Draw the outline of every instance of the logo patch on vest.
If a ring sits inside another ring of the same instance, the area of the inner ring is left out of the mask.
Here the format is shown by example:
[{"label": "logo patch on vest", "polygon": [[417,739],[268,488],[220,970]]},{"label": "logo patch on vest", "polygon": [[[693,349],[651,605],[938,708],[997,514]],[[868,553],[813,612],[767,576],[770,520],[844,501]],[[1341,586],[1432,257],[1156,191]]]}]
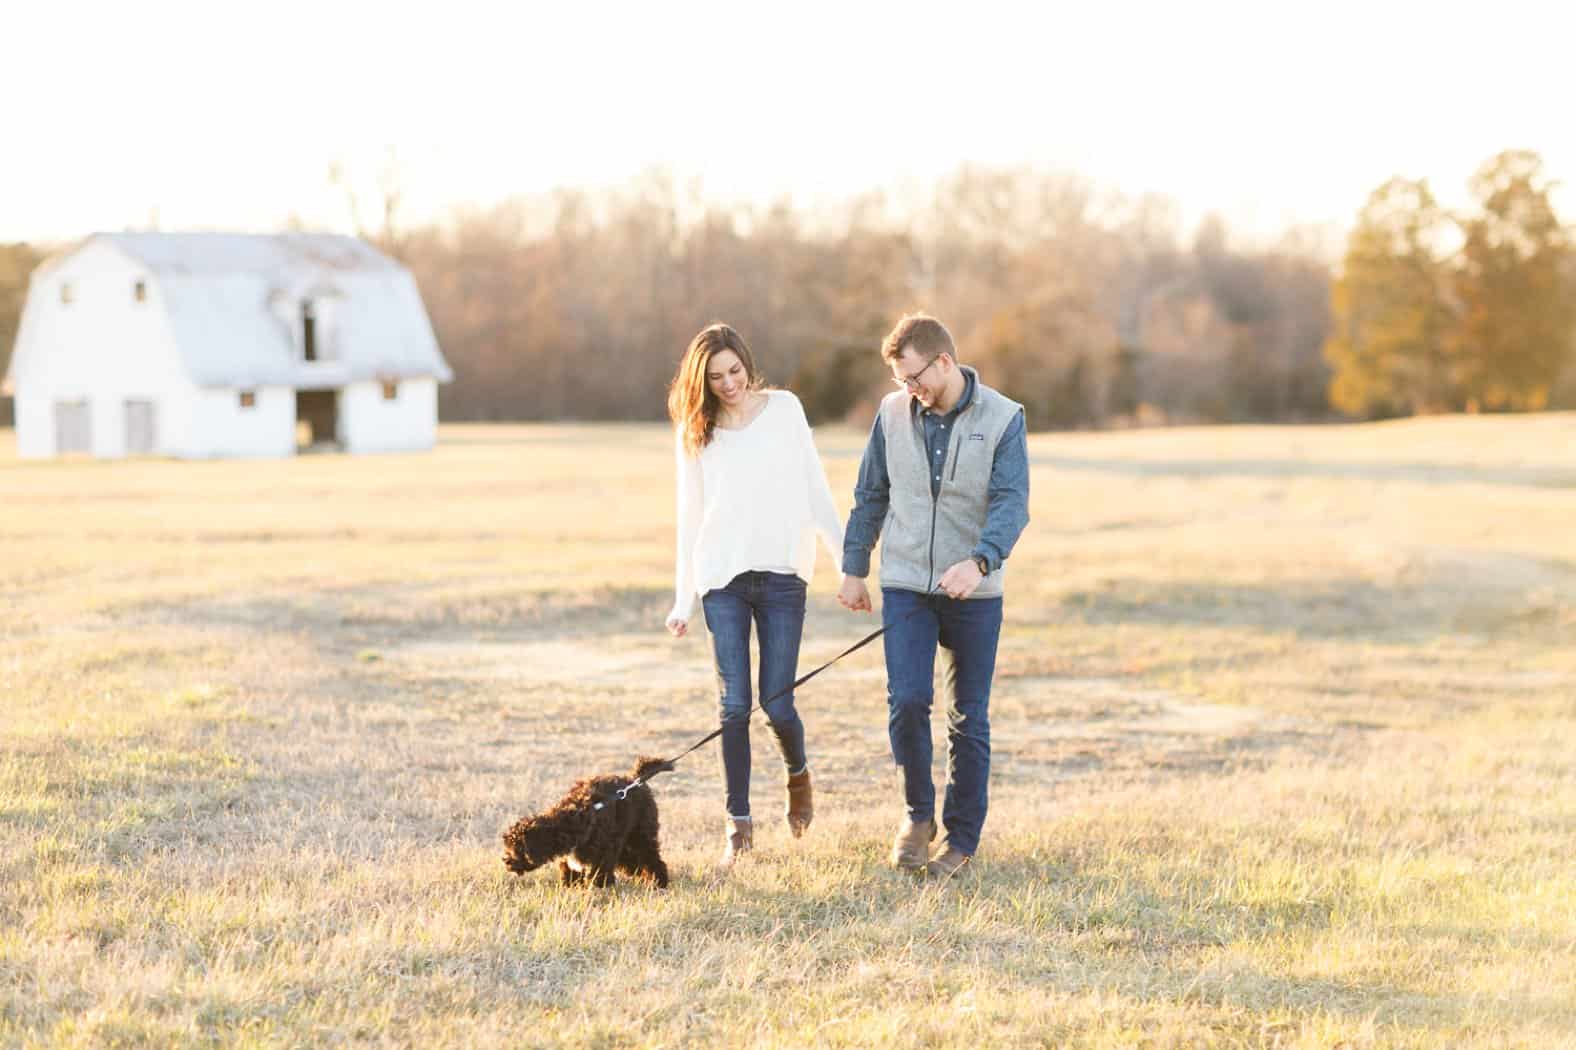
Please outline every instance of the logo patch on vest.
[{"label": "logo patch on vest", "polygon": [[973,441],[984,441],[986,436],[982,433],[974,433],[969,435],[968,440]]}]

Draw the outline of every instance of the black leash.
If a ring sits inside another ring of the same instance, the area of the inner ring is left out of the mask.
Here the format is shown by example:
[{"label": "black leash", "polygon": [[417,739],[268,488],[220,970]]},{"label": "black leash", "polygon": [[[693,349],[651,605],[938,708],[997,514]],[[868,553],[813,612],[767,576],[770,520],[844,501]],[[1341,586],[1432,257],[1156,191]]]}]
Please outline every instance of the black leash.
[{"label": "black leash", "polygon": [[[889,630],[886,625],[868,634],[836,656],[796,680],[788,686],[778,691],[752,708],[750,716],[757,710],[764,711],[768,704],[785,695],[802,685],[837,662],[873,641]],[[719,736],[723,731],[720,726],[679,754],[668,760],[670,764],[675,763]]]},{"label": "black leash", "polygon": [[[884,625],[870,633],[837,655],[751,708],[749,716],[757,710],[764,710],[768,704],[791,692],[834,664],[878,638],[888,630],[890,625]],[[723,730],[720,726],[686,749],[667,761],[669,767],[722,734]],[[610,796],[616,800],[624,800],[629,792],[645,783],[650,777],[634,780]],[[911,616],[920,611],[916,609],[907,614]],[[659,770],[653,777],[666,770]]]}]

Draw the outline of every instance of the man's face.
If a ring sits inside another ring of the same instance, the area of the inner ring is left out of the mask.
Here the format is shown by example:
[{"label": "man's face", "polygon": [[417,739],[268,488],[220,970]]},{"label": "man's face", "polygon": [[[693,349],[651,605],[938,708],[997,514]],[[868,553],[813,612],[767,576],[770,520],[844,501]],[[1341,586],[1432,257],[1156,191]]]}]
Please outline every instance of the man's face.
[{"label": "man's face", "polygon": [[914,352],[912,348],[906,347],[891,366],[894,381],[905,387],[909,394],[927,408],[932,408],[940,399],[946,388],[952,365],[951,356],[943,352],[930,360]]}]

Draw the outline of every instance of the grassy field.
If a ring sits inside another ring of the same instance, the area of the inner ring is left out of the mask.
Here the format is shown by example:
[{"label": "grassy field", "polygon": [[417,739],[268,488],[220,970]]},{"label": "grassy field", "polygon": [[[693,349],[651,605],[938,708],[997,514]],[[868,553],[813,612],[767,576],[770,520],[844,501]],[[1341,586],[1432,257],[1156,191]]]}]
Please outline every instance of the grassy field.
[{"label": "grassy field", "polygon": [[[661,427],[446,427],[432,455],[255,462],[17,462],[9,432],[0,441],[0,1046],[717,1046],[1576,1047],[1576,416],[1424,419],[1371,426],[1196,429],[1033,437],[1033,522],[1013,560],[996,692],[992,809],[972,874],[951,886],[919,885],[883,865],[901,810],[887,745],[879,646],[856,654],[800,692],[819,789],[816,825],[798,842],[781,823],[782,777],[765,732],[756,732],[757,856],[724,879],[711,870],[722,840],[720,776],[714,745],[656,783],[675,886],[665,894],[628,882],[607,893],[562,890],[548,871],[517,880],[500,863],[499,831],[588,772],[628,769],[636,752],[673,753],[711,728],[715,712],[706,636],[667,638],[673,514],[670,439]],[[872,626],[834,604],[835,576],[823,555],[812,590],[804,663],[821,662]],[[845,510],[862,434],[828,429],[817,436]]]}]

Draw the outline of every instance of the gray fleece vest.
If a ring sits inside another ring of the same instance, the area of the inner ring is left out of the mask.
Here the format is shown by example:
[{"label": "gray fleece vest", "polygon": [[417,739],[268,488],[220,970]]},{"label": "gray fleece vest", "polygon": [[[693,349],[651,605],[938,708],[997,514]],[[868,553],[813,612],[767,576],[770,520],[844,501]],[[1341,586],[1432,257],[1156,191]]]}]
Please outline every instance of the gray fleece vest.
[{"label": "gray fleece vest", "polygon": [[[901,390],[885,397],[879,411],[890,481],[889,508],[881,531],[881,586],[923,592],[931,591],[947,568],[971,555],[983,531],[988,507],[988,491],[995,450],[1006,428],[1023,407],[980,382],[976,373],[973,398],[956,418],[945,458],[938,497],[931,497],[932,464],[927,461],[923,422],[910,408],[910,396]],[[1006,563],[984,578],[972,597],[985,598],[1002,595]]]}]

